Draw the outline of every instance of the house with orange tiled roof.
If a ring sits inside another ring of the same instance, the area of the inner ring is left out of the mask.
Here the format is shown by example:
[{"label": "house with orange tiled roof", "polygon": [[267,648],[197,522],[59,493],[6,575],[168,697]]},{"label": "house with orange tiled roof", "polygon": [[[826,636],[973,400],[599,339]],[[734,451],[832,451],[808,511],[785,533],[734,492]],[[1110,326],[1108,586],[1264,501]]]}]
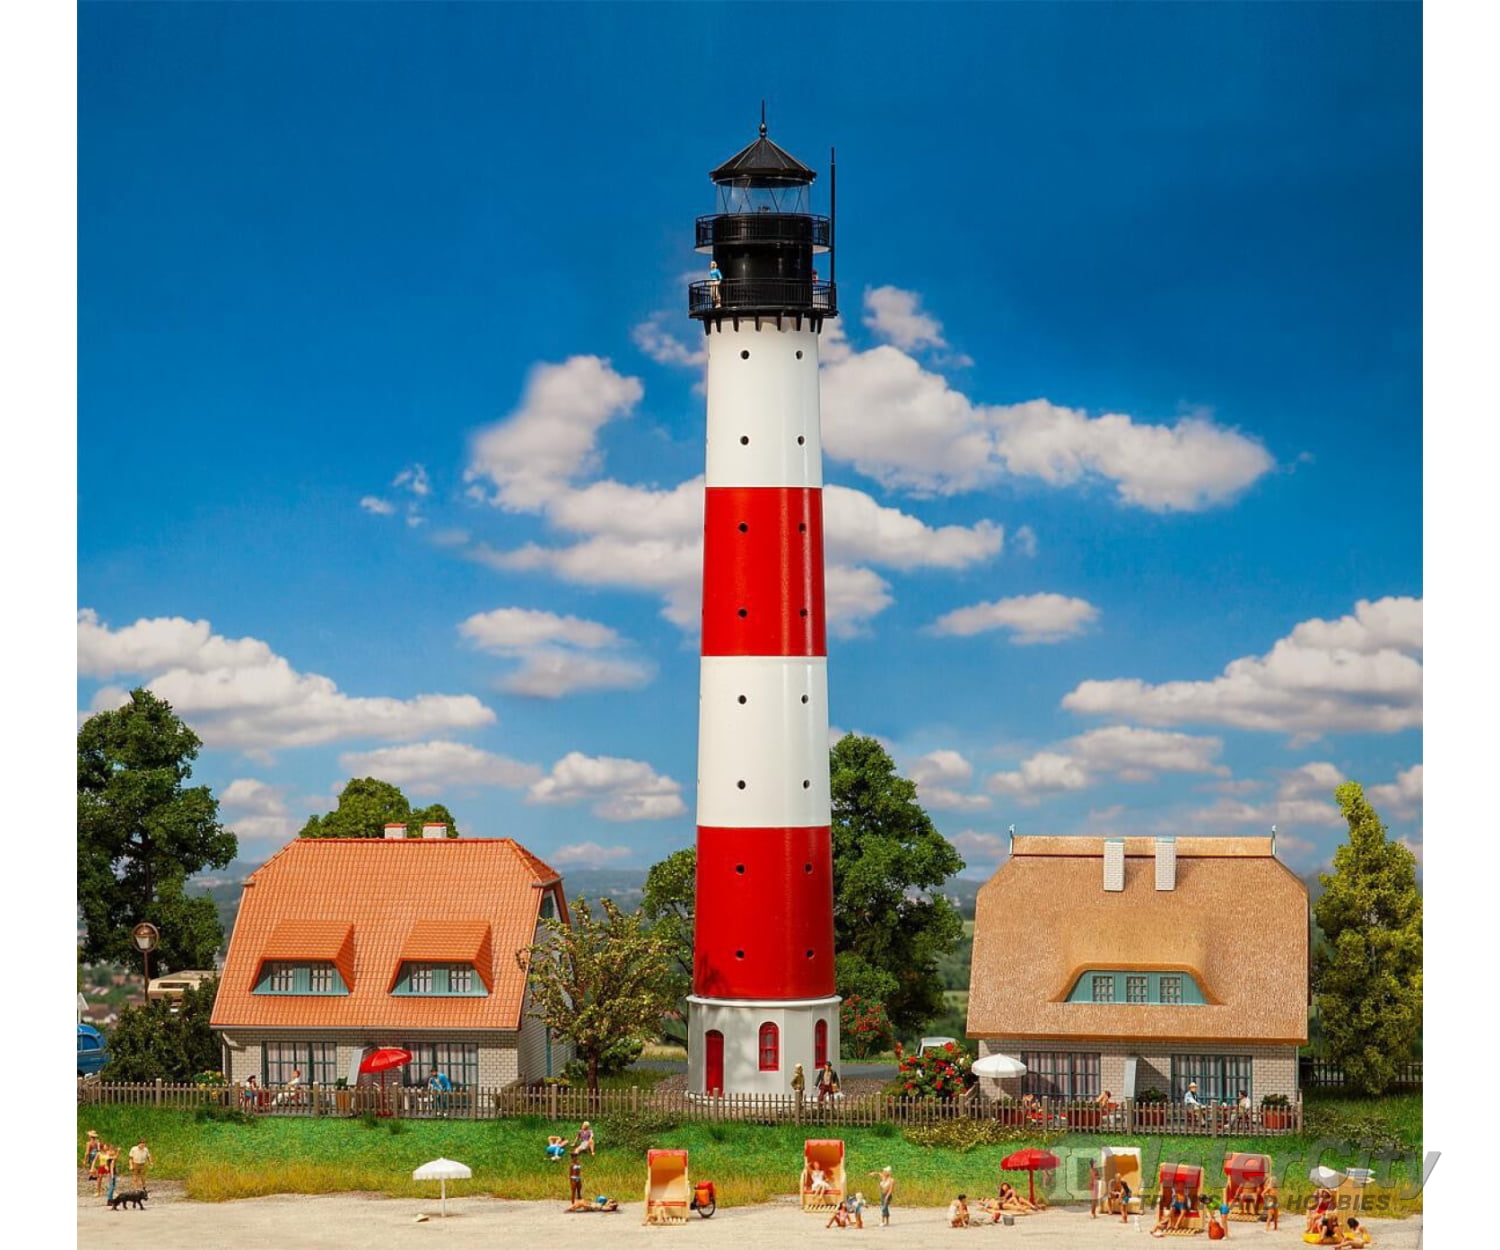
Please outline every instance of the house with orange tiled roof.
[{"label": "house with orange tiled roof", "polygon": [[977,897],[967,1029],[983,1055],[1005,1054],[1027,1065],[1026,1075],[1003,1082],[1007,1095],[1094,1099],[1107,1089],[1116,1101],[1154,1090],[1179,1103],[1191,1084],[1200,1102],[1236,1102],[1243,1089],[1257,1105],[1265,1095],[1297,1096],[1297,1053],[1308,1037],[1309,967],[1308,895],[1304,883],[1275,856],[1274,837],[1013,837],[1010,857],[980,890]]},{"label": "house with orange tiled roof", "polygon": [[211,1020],[223,1046],[225,1075],[235,1082],[253,1075],[268,1088],[285,1084],[299,1070],[303,1081],[332,1087],[341,1078],[354,1086],[362,1058],[375,1048],[400,1047],[415,1055],[399,1079],[418,1085],[437,1067],[460,1088],[497,1087],[558,1074],[573,1052],[529,1015],[528,978],[516,955],[540,939],[543,919],[568,916],[561,876],[512,839],[449,838],[443,825],[429,825],[417,839],[396,824],[383,839],[294,839],[246,880]]}]

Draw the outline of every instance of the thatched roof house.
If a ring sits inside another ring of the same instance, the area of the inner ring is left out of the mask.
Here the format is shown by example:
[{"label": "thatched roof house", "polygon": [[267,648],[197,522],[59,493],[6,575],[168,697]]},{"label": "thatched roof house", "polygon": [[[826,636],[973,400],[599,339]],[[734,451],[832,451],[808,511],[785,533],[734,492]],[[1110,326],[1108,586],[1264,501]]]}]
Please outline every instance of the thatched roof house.
[{"label": "thatched roof house", "polygon": [[1094,1097],[1102,1088],[1125,1097],[1152,1086],[1178,1098],[1193,1081],[1204,1099],[1236,1098],[1243,1087],[1254,1094],[1295,1093],[1296,1049],[1307,1037],[1308,969],[1308,904],[1305,885],[1275,857],[1273,838],[1128,838],[1016,837],[1008,860],[978,893],[967,1031],[986,1053],[1011,1053],[1029,1065],[1024,1087],[1031,1093]]}]

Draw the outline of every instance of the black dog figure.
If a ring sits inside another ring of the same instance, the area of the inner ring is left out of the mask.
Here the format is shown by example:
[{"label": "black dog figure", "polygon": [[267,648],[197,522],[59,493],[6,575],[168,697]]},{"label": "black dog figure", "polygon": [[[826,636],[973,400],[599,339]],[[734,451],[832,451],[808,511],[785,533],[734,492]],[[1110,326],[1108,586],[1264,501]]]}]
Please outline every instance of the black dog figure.
[{"label": "black dog figure", "polygon": [[123,1210],[128,1205],[132,1205],[137,1209],[144,1210],[144,1203],[148,1197],[147,1191],[142,1190],[138,1191],[121,1191],[112,1198],[108,1199],[108,1205],[113,1210]]}]

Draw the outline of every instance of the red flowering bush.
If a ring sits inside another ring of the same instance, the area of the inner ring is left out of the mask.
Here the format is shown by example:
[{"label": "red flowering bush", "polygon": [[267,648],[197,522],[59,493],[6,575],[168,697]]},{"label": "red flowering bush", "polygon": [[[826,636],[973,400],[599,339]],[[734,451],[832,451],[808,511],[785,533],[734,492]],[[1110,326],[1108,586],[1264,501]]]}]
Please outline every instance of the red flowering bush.
[{"label": "red flowering bush", "polygon": [[840,1006],[840,1024],[841,1048],[845,1056],[856,1060],[889,1051],[894,1044],[894,1031],[882,1003],[855,994],[843,999]]},{"label": "red flowering bush", "polygon": [[943,1047],[931,1050],[924,1054],[899,1054],[898,1076],[888,1091],[899,1096],[943,1099],[956,1097],[976,1081],[971,1072],[972,1058],[954,1043],[946,1043]]}]

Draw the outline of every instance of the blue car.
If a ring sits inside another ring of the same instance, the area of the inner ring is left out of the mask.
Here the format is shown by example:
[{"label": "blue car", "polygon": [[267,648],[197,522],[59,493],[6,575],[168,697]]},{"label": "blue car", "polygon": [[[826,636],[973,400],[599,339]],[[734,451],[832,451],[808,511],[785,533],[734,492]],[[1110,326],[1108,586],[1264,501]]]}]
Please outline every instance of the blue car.
[{"label": "blue car", "polygon": [[104,1067],[109,1058],[106,1042],[102,1034],[94,1027],[78,1023],[77,1027],[78,1045],[77,1073],[79,1077],[96,1074]]}]

